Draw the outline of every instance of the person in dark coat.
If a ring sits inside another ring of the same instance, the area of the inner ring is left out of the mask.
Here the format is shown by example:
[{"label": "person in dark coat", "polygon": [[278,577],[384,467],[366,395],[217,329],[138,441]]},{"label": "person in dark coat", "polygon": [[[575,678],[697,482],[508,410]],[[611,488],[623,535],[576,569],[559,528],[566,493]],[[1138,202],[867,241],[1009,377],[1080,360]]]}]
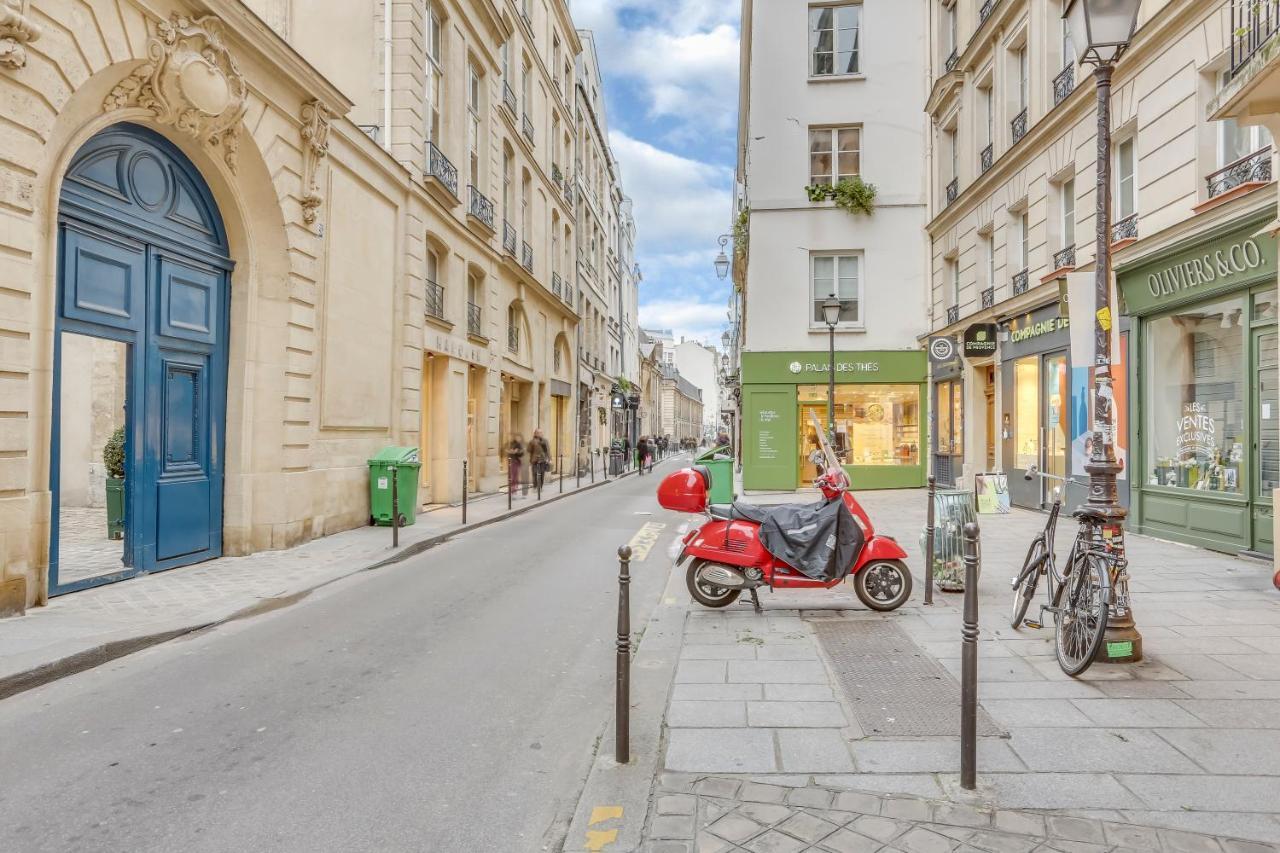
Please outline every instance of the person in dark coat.
[{"label": "person in dark coat", "polygon": [[521,481],[521,472],[525,451],[524,445],[519,434],[514,434],[507,446],[506,453],[508,464],[508,491],[513,496]]}]

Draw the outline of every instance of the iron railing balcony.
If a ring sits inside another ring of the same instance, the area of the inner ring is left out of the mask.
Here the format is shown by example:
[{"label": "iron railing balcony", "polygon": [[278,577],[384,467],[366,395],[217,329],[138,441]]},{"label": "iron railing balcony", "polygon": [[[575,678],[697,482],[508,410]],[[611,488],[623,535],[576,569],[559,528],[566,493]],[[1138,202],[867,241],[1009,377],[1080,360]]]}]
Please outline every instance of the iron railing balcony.
[{"label": "iron railing balcony", "polygon": [[564,196],[566,203],[572,206],[574,201],[574,191],[570,182],[566,180],[563,187]]},{"label": "iron railing balcony", "polygon": [[998,2],[998,0],[985,0],[979,11],[979,26],[988,19]]},{"label": "iron railing balcony", "polygon": [[959,316],[959,305],[951,305],[946,310],[946,323],[949,325],[958,322]]},{"label": "iron railing balcony", "polygon": [[1029,287],[1028,269],[1024,269],[1012,276],[1012,289],[1013,295],[1017,295],[1026,292]]},{"label": "iron railing balcony", "polygon": [[562,298],[562,280],[560,276],[557,272],[552,272],[552,291],[557,298]]},{"label": "iron railing balcony", "polygon": [[980,153],[980,170],[983,174],[992,167],[994,159],[994,152],[993,143],[989,143]]},{"label": "iron railing balcony", "polygon": [[517,244],[517,234],[514,228],[508,221],[504,220],[503,225],[502,245],[505,252],[513,256],[516,256]]},{"label": "iron railing balcony", "polygon": [[1028,111],[1025,107],[1011,120],[1011,144],[1016,144],[1019,140],[1025,136],[1027,129],[1027,123]]},{"label": "iron railing balcony", "polygon": [[456,168],[434,143],[426,141],[426,177],[437,179],[456,199],[458,194],[458,174]]},{"label": "iron railing balcony", "polygon": [[1056,252],[1053,257],[1053,269],[1058,269],[1073,268],[1076,266],[1075,255],[1075,245],[1070,245]]},{"label": "iron railing balcony", "polygon": [[1230,72],[1233,77],[1267,44],[1280,29],[1280,0],[1230,0],[1230,26],[1228,31],[1231,35]]},{"label": "iron railing balcony", "polygon": [[507,347],[510,352],[515,353],[519,353],[519,327],[516,325],[509,325],[507,328]]},{"label": "iron railing balcony", "polygon": [[504,80],[502,86],[502,97],[503,105],[511,112],[513,116],[519,114],[517,97],[514,90],[508,82]]},{"label": "iron railing balcony", "polygon": [[482,330],[482,310],[480,306],[472,302],[468,302],[467,307],[467,330],[468,334],[476,337],[484,337]]},{"label": "iron railing balcony", "polygon": [[995,290],[993,285],[981,291],[981,308],[990,308],[994,306],[995,300]]},{"label": "iron railing balcony", "polygon": [[426,282],[425,301],[425,313],[429,316],[444,320],[445,314],[444,287],[428,278]]},{"label": "iron railing balcony", "polygon": [[468,214],[475,217],[492,232],[494,228],[494,207],[492,202],[473,185],[468,185]]},{"label": "iron railing balcony", "polygon": [[563,182],[563,174],[558,164],[553,163],[552,168],[551,175],[553,182],[557,187],[561,187]]},{"label": "iron railing balcony", "polygon": [[1074,62],[1070,62],[1056,75],[1053,82],[1054,100],[1055,107],[1068,97],[1073,91],[1075,87],[1075,69]]},{"label": "iron railing balcony", "polygon": [[534,125],[529,115],[525,113],[522,118],[522,134],[526,137],[530,144],[534,144]]},{"label": "iron railing balcony", "polygon": [[1138,215],[1135,213],[1116,222],[1112,225],[1111,240],[1112,244],[1127,240],[1136,240],[1138,236]]},{"label": "iron railing balcony", "polygon": [[1272,180],[1271,147],[1267,146],[1227,165],[1207,177],[1208,195],[1210,199],[1246,183],[1268,183]]},{"label": "iron railing balcony", "polygon": [[958,178],[953,178],[946,186],[945,190],[947,206],[955,201],[958,196]]},{"label": "iron railing balcony", "polygon": [[945,71],[949,73],[954,70],[958,63],[959,59],[959,55],[958,46],[951,51],[951,52],[945,61]]},{"label": "iron railing balcony", "polygon": [[528,272],[533,273],[534,257],[532,247],[526,242],[522,241],[521,252],[521,264]]}]

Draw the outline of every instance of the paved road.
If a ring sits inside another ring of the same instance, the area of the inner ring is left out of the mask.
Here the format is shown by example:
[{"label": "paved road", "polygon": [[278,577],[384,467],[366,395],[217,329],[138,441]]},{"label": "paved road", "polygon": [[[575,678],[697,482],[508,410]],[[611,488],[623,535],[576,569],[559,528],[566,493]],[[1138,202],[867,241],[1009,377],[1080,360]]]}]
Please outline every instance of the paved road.
[{"label": "paved road", "polygon": [[596,740],[612,708],[617,548],[648,522],[667,524],[649,559],[633,566],[633,625],[642,627],[666,580],[668,543],[683,517],[663,512],[652,498],[659,477],[644,476],[572,497],[515,519],[458,537],[414,559],[333,585],[286,609],[170,643],[0,702],[0,852],[87,851],[537,851],[556,848],[578,796]]}]

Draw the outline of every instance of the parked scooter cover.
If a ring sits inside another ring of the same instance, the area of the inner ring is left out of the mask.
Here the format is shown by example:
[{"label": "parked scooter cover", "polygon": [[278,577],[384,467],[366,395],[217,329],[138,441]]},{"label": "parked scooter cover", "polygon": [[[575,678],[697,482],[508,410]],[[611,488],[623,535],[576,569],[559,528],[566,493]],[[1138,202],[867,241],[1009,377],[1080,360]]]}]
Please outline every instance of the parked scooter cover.
[{"label": "parked scooter cover", "polygon": [[771,554],[812,579],[825,581],[840,580],[848,574],[865,543],[865,536],[849,510],[840,499],[805,505],[776,505],[761,526],[760,539]]}]

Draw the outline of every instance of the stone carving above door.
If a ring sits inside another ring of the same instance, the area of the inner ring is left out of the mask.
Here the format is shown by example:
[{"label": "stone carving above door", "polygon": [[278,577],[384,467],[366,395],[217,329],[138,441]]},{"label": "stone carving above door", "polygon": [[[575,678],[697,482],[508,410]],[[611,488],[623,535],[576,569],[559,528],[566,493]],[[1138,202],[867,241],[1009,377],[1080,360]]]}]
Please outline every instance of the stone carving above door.
[{"label": "stone carving above door", "polygon": [[318,171],[323,160],[327,155],[330,124],[330,114],[328,108],[318,100],[312,100],[303,104],[301,112],[302,124],[301,135],[303,146],[303,176],[302,183],[303,193],[301,201],[304,222],[308,225],[314,224],[318,215],[318,208],[323,204],[323,197],[319,189]]},{"label": "stone carving above door", "polygon": [[247,86],[223,40],[223,22],[213,15],[193,19],[174,13],[168,21],[161,21],[147,43],[147,60],[111,90],[102,107],[108,112],[134,105],[151,112],[160,124],[172,126],[212,147],[221,149],[224,162],[235,173],[241,120],[247,108]]},{"label": "stone carving above door", "polygon": [[25,66],[27,55],[25,45],[38,39],[42,31],[28,16],[28,0],[0,0],[0,67],[16,69]]}]

